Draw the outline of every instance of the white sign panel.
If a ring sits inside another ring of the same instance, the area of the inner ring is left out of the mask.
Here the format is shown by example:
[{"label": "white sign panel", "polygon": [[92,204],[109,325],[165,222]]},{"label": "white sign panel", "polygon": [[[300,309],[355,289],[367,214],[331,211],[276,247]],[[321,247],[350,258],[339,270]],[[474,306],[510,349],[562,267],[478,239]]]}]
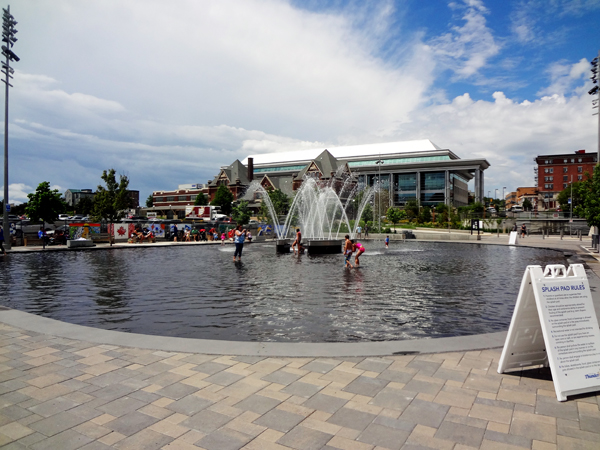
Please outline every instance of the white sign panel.
[{"label": "white sign panel", "polygon": [[585,270],[580,263],[567,268],[561,265],[547,266],[543,272],[541,266],[528,266],[523,277],[519,295],[498,369],[499,373],[534,366],[550,366],[558,400],[565,401],[567,396],[600,390],[600,331]]},{"label": "white sign panel", "polygon": [[518,232],[516,231],[511,231],[509,237],[509,245],[516,245],[518,242]]}]

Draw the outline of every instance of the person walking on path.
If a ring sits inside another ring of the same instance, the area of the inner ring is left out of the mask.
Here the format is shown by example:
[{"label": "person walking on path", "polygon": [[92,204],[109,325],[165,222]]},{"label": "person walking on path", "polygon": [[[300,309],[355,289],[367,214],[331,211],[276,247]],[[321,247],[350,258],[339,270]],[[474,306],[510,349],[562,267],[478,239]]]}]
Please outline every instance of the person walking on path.
[{"label": "person walking on path", "polygon": [[362,238],[361,231],[362,233],[362,228],[360,226],[360,225],[356,228],[357,236],[359,239]]},{"label": "person walking on path", "polygon": [[173,237],[173,242],[177,242],[178,238],[178,229],[176,224],[173,224],[171,227],[171,233]]},{"label": "person walking on path", "polygon": [[345,235],[344,256],[345,254],[345,267],[348,267],[353,268],[353,267],[350,261],[352,254],[354,245],[350,239],[349,235]]},{"label": "person walking on path", "polygon": [[292,244],[291,248],[293,251],[295,255],[296,253],[296,248],[294,247],[298,246],[298,254],[300,253],[301,241],[302,236],[301,233],[300,228],[297,228],[296,231],[296,237]]},{"label": "person walking on path", "polygon": [[389,248],[389,235],[387,235],[385,239],[385,247],[388,248]]},{"label": "person walking on path", "polygon": [[527,228],[526,230],[526,225],[523,223],[521,227],[521,238],[525,238],[526,236]]},{"label": "person walking on path", "polygon": [[359,242],[356,242],[355,247],[355,248],[357,252],[355,256],[355,266],[357,267],[360,265],[359,258],[365,251],[365,249],[363,245]]},{"label": "person walking on path", "polygon": [[368,230],[368,226],[366,224],[365,227],[365,238],[368,238],[369,236]]},{"label": "person walking on path", "polygon": [[3,245],[4,245],[4,235],[3,228],[0,224],[0,250],[4,256],[7,255]]},{"label": "person walking on path", "polygon": [[240,223],[235,231],[234,236],[235,250],[233,258],[234,262],[237,255],[238,259],[238,262],[241,262],[241,258],[243,249],[244,242],[246,235],[246,229],[242,229],[242,225]]}]

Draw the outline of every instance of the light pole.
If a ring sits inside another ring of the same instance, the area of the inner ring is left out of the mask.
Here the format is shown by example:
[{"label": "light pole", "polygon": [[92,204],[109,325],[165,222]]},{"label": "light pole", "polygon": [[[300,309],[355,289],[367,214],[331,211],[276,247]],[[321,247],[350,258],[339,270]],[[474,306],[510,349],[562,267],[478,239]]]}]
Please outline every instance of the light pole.
[{"label": "light pole", "polygon": [[[592,75],[591,80],[595,86],[588,92],[589,95],[593,95],[597,94],[598,98],[593,101],[593,108],[597,108],[600,109],[600,89],[598,85],[600,78],[599,74],[600,64],[600,50],[598,56],[591,61],[592,69],[591,68]],[[598,116],[598,148],[597,159],[596,164],[600,163],[600,113],[596,113]]]},{"label": "light pole", "polygon": [[378,166],[379,171],[378,178],[378,188],[379,186],[378,193],[379,202],[378,211],[378,223],[379,233],[381,233],[381,228],[380,224],[381,218],[381,166],[384,162],[380,158],[376,163]]},{"label": "light pole", "polygon": [[503,193],[502,195],[503,207],[506,212],[505,201],[505,191],[506,187],[503,187]]},{"label": "light pole", "polygon": [[8,238],[5,238],[6,249],[11,249],[11,239],[8,215],[9,210],[8,179],[8,117],[9,95],[9,87],[12,87],[9,82],[15,70],[10,67],[10,61],[18,62],[20,59],[11,49],[16,41],[15,35],[17,31],[14,27],[17,23],[14,18],[10,13],[10,5],[5,10],[3,7],[3,25],[2,40],[3,44],[1,47],[2,53],[6,58],[5,62],[2,62],[2,72],[5,76],[5,80],[1,80],[5,83],[5,118],[4,141],[4,197],[3,220],[3,229]]}]

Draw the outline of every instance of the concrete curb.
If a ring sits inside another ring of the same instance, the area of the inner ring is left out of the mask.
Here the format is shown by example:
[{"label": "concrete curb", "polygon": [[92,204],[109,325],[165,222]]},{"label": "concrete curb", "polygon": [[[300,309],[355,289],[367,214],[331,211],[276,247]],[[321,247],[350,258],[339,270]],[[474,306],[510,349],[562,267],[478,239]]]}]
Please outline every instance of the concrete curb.
[{"label": "concrete curb", "polygon": [[381,356],[399,354],[426,353],[438,353],[460,351],[468,351],[502,347],[505,341],[507,332],[501,332],[477,335],[431,339],[376,342],[338,343],[292,343],[270,342],[248,342],[166,337],[106,330],[67,323],[16,310],[7,309],[0,311],[0,322],[29,331],[72,339],[96,343],[157,350],[192,353],[245,356],[327,357],[352,357]]}]

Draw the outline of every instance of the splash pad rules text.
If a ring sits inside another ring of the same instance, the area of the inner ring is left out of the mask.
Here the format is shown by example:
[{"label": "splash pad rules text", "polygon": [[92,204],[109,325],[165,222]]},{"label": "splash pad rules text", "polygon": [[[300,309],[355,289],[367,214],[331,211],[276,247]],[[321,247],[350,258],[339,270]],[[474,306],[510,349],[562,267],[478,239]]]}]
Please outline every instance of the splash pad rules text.
[{"label": "splash pad rules text", "polygon": [[548,327],[550,342],[561,372],[567,375],[570,371],[593,369],[597,370],[600,366],[600,350],[596,339],[597,333],[594,326],[596,324],[595,315],[590,293],[584,284],[574,283],[566,281],[555,281],[551,284],[544,282],[541,288],[541,295],[543,306],[543,311]]}]

